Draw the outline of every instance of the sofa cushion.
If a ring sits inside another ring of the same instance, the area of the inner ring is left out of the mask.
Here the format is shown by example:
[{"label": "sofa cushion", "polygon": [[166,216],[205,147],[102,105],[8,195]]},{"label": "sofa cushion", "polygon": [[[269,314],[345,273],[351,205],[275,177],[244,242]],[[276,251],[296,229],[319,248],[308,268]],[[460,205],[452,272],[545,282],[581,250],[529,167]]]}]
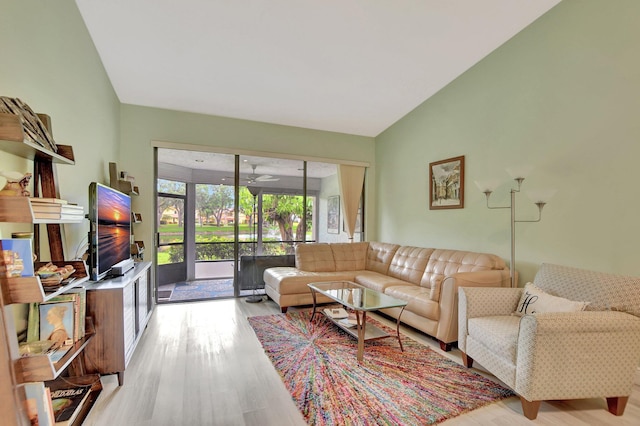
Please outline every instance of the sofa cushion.
[{"label": "sofa cushion", "polygon": [[584,310],[588,302],[573,301],[565,298],[554,296],[544,291],[531,283],[526,283],[523,293],[518,303],[515,314],[520,315],[548,312],[575,312]]},{"label": "sofa cushion", "polygon": [[304,244],[297,244],[295,248],[295,263],[297,268],[303,271],[316,272],[333,272],[336,270],[335,263],[331,246],[326,243],[308,243]]},{"label": "sofa cushion", "polygon": [[377,242],[369,242],[367,253],[366,268],[365,269],[387,275],[391,261],[395,253],[400,246],[396,244]]},{"label": "sofa cushion", "polygon": [[368,242],[358,242],[354,243],[334,243],[330,244],[333,254],[335,265],[335,271],[349,271],[364,270],[366,265],[366,259],[368,246]]},{"label": "sofa cushion", "polygon": [[357,271],[354,278],[354,282],[376,291],[384,293],[386,288],[393,286],[404,286],[408,284],[405,281],[375,272],[366,270],[362,271]]},{"label": "sofa cushion", "polygon": [[405,285],[403,286],[395,286],[389,287],[385,290],[385,294],[408,302],[405,310],[415,313],[417,315],[437,321],[440,317],[440,309],[438,303],[430,299],[430,290],[426,288],[415,285]]},{"label": "sofa cushion", "polygon": [[435,249],[431,255],[420,284],[422,286],[430,289],[430,296],[431,300],[438,301],[440,297],[440,292],[442,281],[445,277],[460,272],[469,272],[500,269],[506,268],[504,260],[492,254],[453,250]]},{"label": "sofa cushion", "polygon": [[264,275],[265,285],[269,286],[282,295],[290,294],[309,293],[310,291],[307,284],[314,282],[339,281],[353,281],[354,277],[354,271],[334,272],[330,273],[326,272],[320,273],[316,272],[302,271],[292,267],[275,267],[265,270]]},{"label": "sofa cushion", "polygon": [[519,327],[521,317],[510,315],[504,315],[500,316],[493,316],[472,318],[468,320],[467,330],[469,335],[473,337],[476,341],[481,342],[494,353],[499,354],[513,363],[516,362]]},{"label": "sofa cushion", "polygon": [[388,275],[414,284],[419,285],[430,257],[434,250],[430,248],[423,248],[408,246],[400,246],[397,250],[391,261],[389,269]]}]

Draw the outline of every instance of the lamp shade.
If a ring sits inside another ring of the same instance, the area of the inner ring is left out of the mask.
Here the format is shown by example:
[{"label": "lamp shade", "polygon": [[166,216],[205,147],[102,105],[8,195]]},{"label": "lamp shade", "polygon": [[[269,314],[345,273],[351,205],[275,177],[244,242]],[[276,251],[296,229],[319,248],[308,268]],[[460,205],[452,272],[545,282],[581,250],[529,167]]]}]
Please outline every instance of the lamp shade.
[{"label": "lamp shade", "polygon": [[533,167],[529,165],[518,165],[520,166],[515,166],[507,168],[506,170],[509,175],[514,179],[523,179],[527,177],[531,172],[533,169]]},{"label": "lamp shade", "polygon": [[479,189],[483,192],[492,192],[500,185],[500,181],[497,179],[489,179],[485,180],[478,180],[474,181],[474,182]]},{"label": "lamp shade", "polygon": [[539,189],[537,190],[532,190],[526,191],[526,195],[535,203],[546,203],[554,196],[557,191],[556,189]]}]

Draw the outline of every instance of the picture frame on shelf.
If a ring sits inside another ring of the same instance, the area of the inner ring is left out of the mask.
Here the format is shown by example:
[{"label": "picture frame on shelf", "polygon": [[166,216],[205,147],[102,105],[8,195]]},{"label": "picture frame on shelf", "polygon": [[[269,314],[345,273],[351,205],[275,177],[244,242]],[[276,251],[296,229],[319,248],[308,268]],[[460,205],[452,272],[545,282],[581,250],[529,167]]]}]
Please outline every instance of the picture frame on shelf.
[{"label": "picture frame on shelf", "polygon": [[464,180],[465,156],[460,156],[429,163],[429,209],[433,210],[442,209],[451,209],[464,208]]},{"label": "picture frame on shelf", "polygon": [[340,234],[340,198],[339,194],[334,196],[329,196],[327,200],[327,233],[334,234]]},{"label": "picture frame on shelf", "polygon": [[13,238],[9,239],[0,239],[0,277],[5,277],[7,278],[24,276],[22,277],[34,276],[34,266],[32,244],[32,240],[27,238]]}]

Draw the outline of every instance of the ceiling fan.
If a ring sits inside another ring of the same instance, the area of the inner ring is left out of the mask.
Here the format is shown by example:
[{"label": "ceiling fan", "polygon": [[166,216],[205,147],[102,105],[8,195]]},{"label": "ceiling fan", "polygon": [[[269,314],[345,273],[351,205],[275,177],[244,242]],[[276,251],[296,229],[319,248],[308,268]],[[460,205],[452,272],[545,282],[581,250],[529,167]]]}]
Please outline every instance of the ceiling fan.
[{"label": "ceiling fan", "polygon": [[277,181],[280,179],[269,175],[257,175],[256,173],[256,169],[257,165],[253,164],[251,165],[252,169],[252,173],[249,175],[244,179],[242,180],[247,180],[248,185],[249,184],[257,182],[262,182]]}]

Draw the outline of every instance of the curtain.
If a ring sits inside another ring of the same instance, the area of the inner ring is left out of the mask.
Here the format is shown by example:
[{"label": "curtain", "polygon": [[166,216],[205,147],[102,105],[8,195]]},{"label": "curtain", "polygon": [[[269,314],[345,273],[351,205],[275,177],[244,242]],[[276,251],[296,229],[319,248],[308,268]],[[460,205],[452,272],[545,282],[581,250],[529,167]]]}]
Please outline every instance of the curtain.
[{"label": "curtain", "polygon": [[358,209],[364,181],[365,167],[348,165],[338,165],[338,178],[342,200],[342,206],[345,228],[350,241],[352,242],[357,218]]}]

